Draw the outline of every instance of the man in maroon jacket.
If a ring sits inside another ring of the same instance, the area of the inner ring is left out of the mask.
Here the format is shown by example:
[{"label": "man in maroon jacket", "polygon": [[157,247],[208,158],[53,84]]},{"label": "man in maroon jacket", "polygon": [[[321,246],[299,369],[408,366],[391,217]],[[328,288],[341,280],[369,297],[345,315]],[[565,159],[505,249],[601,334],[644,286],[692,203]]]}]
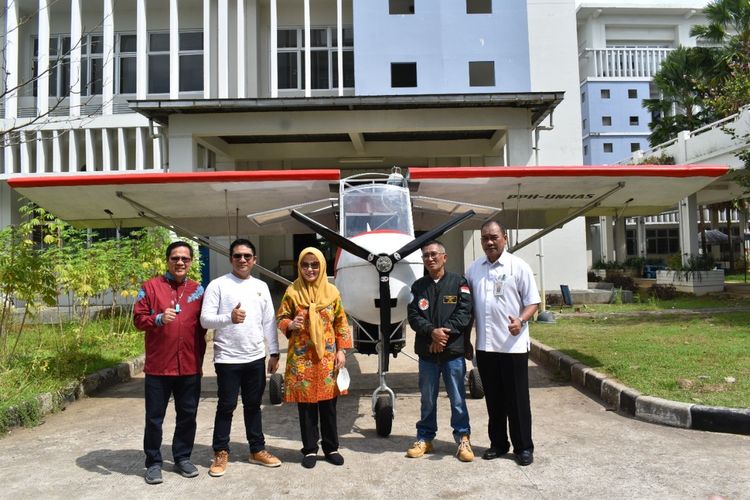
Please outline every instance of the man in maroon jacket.
[{"label": "man in maroon jacket", "polygon": [[199,472],[190,460],[196,432],[196,417],[201,388],[202,363],[206,347],[205,338],[206,330],[199,324],[204,290],[200,284],[187,278],[193,255],[193,248],[187,242],[177,241],[168,246],[166,252],[168,272],[163,276],[155,277],[145,282],[138,295],[134,309],[134,325],[145,333],[145,420],[144,445],[146,473],[145,481],[150,484],[162,483],[162,458],[160,450],[162,439],[162,426],[170,396],[174,397],[176,420],[172,446],[172,453],[176,471],[185,477],[195,477]]}]

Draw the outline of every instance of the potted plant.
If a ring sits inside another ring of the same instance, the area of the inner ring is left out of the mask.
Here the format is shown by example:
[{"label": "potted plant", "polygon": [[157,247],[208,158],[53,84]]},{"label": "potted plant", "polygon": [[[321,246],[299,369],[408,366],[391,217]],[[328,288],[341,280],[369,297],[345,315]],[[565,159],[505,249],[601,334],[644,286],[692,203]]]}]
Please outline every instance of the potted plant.
[{"label": "potted plant", "polygon": [[709,255],[700,255],[696,256],[690,256],[687,262],[679,267],[675,266],[671,269],[656,272],[656,281],[657,285],[673,285],[677,291],[691,293],[697,295],[701,295],[714,292],[720,292],[724,290],[724,271],[720,269],[715,269],[713,258]]}]

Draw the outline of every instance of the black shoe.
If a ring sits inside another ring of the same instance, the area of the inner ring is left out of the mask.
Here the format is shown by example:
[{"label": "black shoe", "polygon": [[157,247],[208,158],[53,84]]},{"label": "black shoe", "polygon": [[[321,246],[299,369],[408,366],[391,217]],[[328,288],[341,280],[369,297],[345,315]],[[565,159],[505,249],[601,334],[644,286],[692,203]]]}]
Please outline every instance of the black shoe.
[{"label": "black shoe", "polygon": [[192,478],[198,476],[199,474],[197,467],[188,459],[180,461],[176,465],[176,470],[184,477],[188,478]]},{"label": "black shoe", "polygon": [[330,463],[337,466],[340,466],[344,464],[344,459],[342,455],[337,451],[334,451],[330,453],[326,453],[325,456],[326,460]]},{"label": "black shoe", "polygon": [[163,482],[161,466],[160,464],[153,464],[147,468],[144,478],[147,484],[159,484]]},{"label": "black shoe", "polygon": [[311,453],[304,456],[302,460],[302,466],[309,469],[315,467],[317,461],[317,457],[316,454]]},{"label": "black shoe", "polygon": [[483,452],[482,458],[485,460],[492,460],[500,457],[508,453],[509,449],[499,449],[491,447]]},{"label": "black shoe", "polygon": [[533,450],[524,450],[515,454],[516,462],[521,466],[527,466],[533,463]]}]

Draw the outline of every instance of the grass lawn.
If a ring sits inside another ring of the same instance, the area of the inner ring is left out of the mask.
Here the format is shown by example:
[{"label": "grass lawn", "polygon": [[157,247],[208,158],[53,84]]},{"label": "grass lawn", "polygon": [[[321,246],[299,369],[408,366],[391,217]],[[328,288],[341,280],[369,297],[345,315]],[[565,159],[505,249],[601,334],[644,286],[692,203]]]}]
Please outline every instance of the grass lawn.
[{"label": "grass lawn", "polygon": [[750,273],[747,274],[743,273],[736,274],[729,274],[725,275],[725,283],[746,283],[746,282],[750,283]]},{"label": "grass lawn", "polygon": [[[659,300],[638,296],[635,303],[619,304],[590,304],[585,306],[581,305],[574,305],[583,313],[595,313],[628,312],[691,309],[721,308],[744,307],[750,308],[750,303],[745,299],[731,297],[724,295],[711,295],[697,296],[690,294],[679,294],[674,300]],[[559,306],[550,306],[548,309],[554,312],[559,312]],[[563,308],[563,312],[571,312],[571,307]]]},{"label": "grass lawn", "polygon": [[[123,333],[110,333],[110,320],[100,320],[87,324],[82,333],[77,324],[65,324],[61,332],[60,325],[31,325],[25,329],[17,347],[16,354],[10,359],[3,358],[4,364],[0,368],[0,412],[11,406],[16,406],[33,399],[39,394],[59,390],[74,381],[80,381],[85,376],[106,367],[111,367],[143,352],[143,335],[131,327]],[[10,336],[5,352],[9,352],[15,340],[15,336]]]},{"label": "grass lawn", "polygon": [[750,408],[750,312],[732,312],[699,317],[642,315],[638,317],[624,316],[560,317],[556,324],[534,324],[531,335],[548,346],[555,348],[645,394],[683,402],[742,408]]}]

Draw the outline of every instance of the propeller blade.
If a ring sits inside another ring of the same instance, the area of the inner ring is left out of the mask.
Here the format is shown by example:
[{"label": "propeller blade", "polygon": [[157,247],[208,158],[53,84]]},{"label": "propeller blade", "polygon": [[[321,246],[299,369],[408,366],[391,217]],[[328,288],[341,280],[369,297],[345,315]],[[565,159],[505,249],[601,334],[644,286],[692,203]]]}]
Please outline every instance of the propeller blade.
[{"label": "propeller blade", "polygon": [[382,339],[382,343],[381,370],[384,373],[388,371],[390,355],[390,338],[392,333],[391,328],[391,308],[390,304],[391,300],[389,281],[389,276],[386,274],[380,274],[380,284],[379,288],[380,302],[380,334]]},{"label": "propeller blade", "polygon": [[435,228],[427,232],[408,243],[392,254],[394,262],[399,261],[420,248],[427,242],[437,238],[444,234],[451,229],[459,224],[475,215],[474,210],[470,210],[465,213],[455,217]]},{"label": "propeller blade", "polygon": [[295,210],[292,210],[290,216],[296,220],[322,236],[328,241],[335,244],[344,250],[371,263],[374,259],[374,255],[350,240],[312,219]]}]

